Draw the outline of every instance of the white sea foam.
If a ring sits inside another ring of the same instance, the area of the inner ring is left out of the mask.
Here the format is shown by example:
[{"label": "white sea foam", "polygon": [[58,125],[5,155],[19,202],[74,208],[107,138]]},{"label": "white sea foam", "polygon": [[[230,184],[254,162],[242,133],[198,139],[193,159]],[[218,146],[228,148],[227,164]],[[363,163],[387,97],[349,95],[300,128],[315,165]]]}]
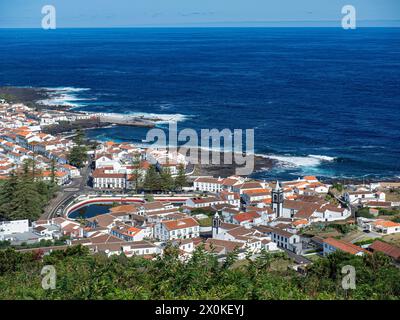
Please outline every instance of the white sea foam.
[{"label": "white sea foam", "polygon": [[169,123],[173,123],[186,121],[189,117],[189,116],[181,114],[158,114],[154,113],[136,112],[131,112],[126,114],[126,115],[131,116],[148,118],[153,119],[160,119],[156,122],[161,124],[164,123],[168,124]]},{"label": "white sea foam", "polygon": [[323,155],[309,155],[309,157],[322,160],[323,161],[333,161],[337,158]]},{"label": "white sea foam", "polygon": [[270,155],[264,155],[267,157],[276,160],[280,162],[281,166],[289,168],[304,167],[314,167],[318,166],[324,161],[333,161],[336,159],[333,157],[326,156],[320,155],[298,156],[292,156]]},{"label": "white sea foam", "polygon": [[41,88],[47,91],[49,96],[48,99],[44,99],[37,102],[42,105],[51,106],[61,106],[74,108],[79,107],[85,106],[85,104],[79,102],[91,100],[96,100],[93,98],[87,98],[79,97],[78,93],[90,90],[89,88],[60,87],[54,87],[52,88],[47,87]]},{"label": "white sea foam", "polygon": [[91,89],[89,88],[85,88],[67,87],[43,87],[42,89],[49,91],[58,92],[77,92],[88,91]]}]

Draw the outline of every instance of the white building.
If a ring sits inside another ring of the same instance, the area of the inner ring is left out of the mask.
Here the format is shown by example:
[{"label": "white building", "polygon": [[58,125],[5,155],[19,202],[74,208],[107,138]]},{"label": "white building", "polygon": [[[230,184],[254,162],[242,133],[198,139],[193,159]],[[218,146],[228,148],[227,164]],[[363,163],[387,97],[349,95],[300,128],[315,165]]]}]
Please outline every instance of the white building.
[{"label": "white building", "polygon": [[208,192],[217,193],[222,191],[224,179],[219,178],[207,177],[200,177],[194,180],[194,190],[197,191]]},{"label": "white building", "polygon": [[209,207],[213,205],[224,204],[228,204],[228,202],[227,200],[223,200],[219,198],[215,197],[205,197],[203,198],[190,198],[186,200],[186,206],[190,208],[204,208]]},{"label": "white building", "polygon": [[5,221],[0,222],[0,236],[2,236],[15,233],[21,233],[28,232],[29,230],[29,222],[26,218],[26,220]]},{"label": "white building", "polygon": [[280,248],[286,249],[295,253],[299,253],[299,247],[301,247],[301,240],[300,236],[278,228],[271,228],[270,232],[272,241],[276,243]]},{"label": "white building", "polygon": [[372,225],[372,229],[377,232],[383,233],[384,234],[388,234],[399,233],[400,231],[400,223],[394,222],[392,221],[379,219],[371,223]]},{"label": "white building", "polygon": [[156,224],[154,228],[154,237],[162,241],[166,241],[170,240],[179,239],[195,238],[199,237],[199,223],[194,219],[190,217],[176,220],[162,221]]},{"label": "white building", "polygon": [[384,201],[386,200],[385,193],[381,192],[376,192],[365,190],[359,190],[361,191],[345,192],[344,197],[345,201],[351,204],[360,204],[372,201]]},{"label": "white building", "polygon": [[96,189],[125,189],[127,186],[127,177],[126,173],[120,173],[116,172],[113,170],[109,170],[102,168],[104,169],[96,169],[93,173],[92,175],[93,179],[93,187]]},{"label": "white building", "polygon": [[349,218],[351,216],[351,212],[349,209],[345,208],[340,208],[330,204],[326,204],[319,209],[314,212],[313,217],[315,217],[315,221],[319,221],[328,222],[342,220]]}]

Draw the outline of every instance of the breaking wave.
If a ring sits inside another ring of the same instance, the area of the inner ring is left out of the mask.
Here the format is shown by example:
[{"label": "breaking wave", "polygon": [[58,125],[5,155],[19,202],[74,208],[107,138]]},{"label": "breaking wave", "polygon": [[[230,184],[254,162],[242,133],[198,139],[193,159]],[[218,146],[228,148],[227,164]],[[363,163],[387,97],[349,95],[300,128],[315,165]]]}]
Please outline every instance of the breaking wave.
[{"label": "breaking wave", "polygon": [[321,155],[296,156],[273,155],[262,155],[268,158],[273,159],[278,161],[280,166],[283,167],[289,168],[304,167],[314,167],[318,166],[323,162],[330,162],[335,160],[337,158]]},{"label": "breaking wave", "polygon": [[97,100],[94,98],[90,98],[79,96],[81,92],[89,91],[91,89],[87,88],[61,87],[45,87],[40,89],[47,90],[48,97],[49,98],[37,101],[37,103],[47,106],[60,106],[73,108],[82,107],[86,105],[83,101]]},{"label": "breaking wave", "polygon": [[143,117],[147,119],[156,119],[158,124],[163,124],[182,122],[186,121],[189,117],[189,116],[181,114],[159,114],[155,113],[135,112],[130,112],[125,115],[140,117]]}]

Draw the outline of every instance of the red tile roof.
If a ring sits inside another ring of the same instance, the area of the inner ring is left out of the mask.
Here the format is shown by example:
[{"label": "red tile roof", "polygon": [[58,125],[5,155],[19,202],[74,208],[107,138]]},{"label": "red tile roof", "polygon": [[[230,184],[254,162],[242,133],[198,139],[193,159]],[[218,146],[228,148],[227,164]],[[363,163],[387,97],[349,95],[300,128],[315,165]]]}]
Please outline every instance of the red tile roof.
[{"label": "red tile roof", "polygon": [[171,231],[171,230],[175,230],[199,226],[199,224],[194,218],[188,217],[190,218],[178,219],[180,220],[162,221],[162,222],[167,229]]},{"label": "red tile roof", "polygon": [[369,246],[369,250],[370,249],[373,251],[378,251],[383,253],[395,259],[396,260],[400,260],[400,248],[381,241],[377,240]]},{"label": "red tile roof", "polygon": [[240,213],[233,216],[234,219],[239,222],[249,221],[253,221],[255,219],[260,217],[260,215],[256,212],[246,212],[244,213]]},{"label": "red tile roof", "polygon": [[340,240],[332,238],[328,238],[324,240],[324,243],[326,243],[335,248],[348,253],[352,254],[356,254],[360,252],[367,253],[369,252],[364,249],[351,243],[350,243]]}]

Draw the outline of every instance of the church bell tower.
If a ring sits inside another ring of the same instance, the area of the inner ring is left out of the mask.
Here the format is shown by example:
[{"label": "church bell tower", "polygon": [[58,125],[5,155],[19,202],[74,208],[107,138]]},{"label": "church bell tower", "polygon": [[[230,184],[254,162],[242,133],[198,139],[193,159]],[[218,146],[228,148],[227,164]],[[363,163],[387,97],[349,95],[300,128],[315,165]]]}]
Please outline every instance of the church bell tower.
[{"label": "church bell tower", "polygon": [[277,218],[281,217],[283,213],[283,209],[284,195],[283,189],[280,187],[279,182],[280,181],[277,181],[276,186],[272,191],[271,194],[272,202],[272,209],[276,217]]},{"label": "church bell tower", "polygon": [[222,222],[220,217],[218,213],[218,211],[214,216],[212,222],[212,234],[213,238],[215,238],[217,234],[218,236],[220,226]]}]

